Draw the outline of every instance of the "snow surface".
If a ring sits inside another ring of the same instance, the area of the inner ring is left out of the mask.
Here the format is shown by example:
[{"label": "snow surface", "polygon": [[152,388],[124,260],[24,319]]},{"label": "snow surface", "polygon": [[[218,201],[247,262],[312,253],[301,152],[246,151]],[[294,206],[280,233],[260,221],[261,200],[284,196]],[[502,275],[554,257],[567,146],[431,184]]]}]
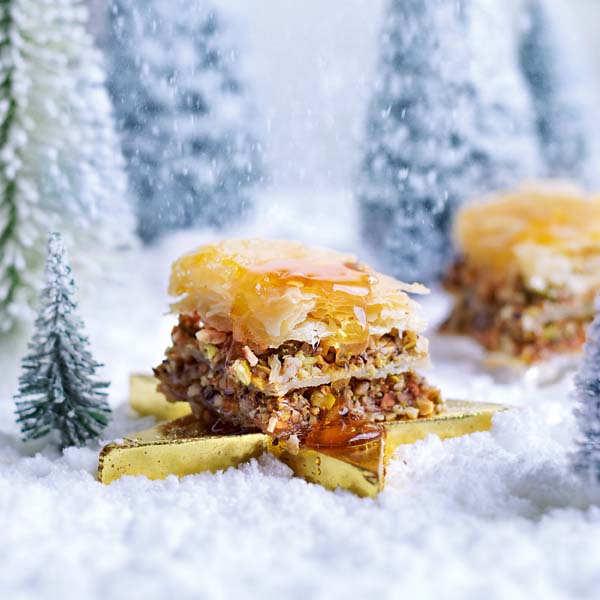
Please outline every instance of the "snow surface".
[{"label": "snow surface", "polygon": [[[151,482],[142,477],[124,478],[106,487],[95,480],[99,445],[59,452],[36,444],[22,444],[12,420],[12,399],[24,339],[2,344],[0,406],[0,598],[183,598],[268,597],[283,594],[291,598],[405,597],[528,598],[596,598],[600,587],[600,500],[571,476],[567,464],[573,431],[570,400],[571,378],[538,389],[530,379],[499,384],[472,360],[473,346],[433,338],[435,366],[428,375],[450,397],[511,403],[521,407],[495,416],[492,431],[441,442],[436,436],[401,449],[390,467],[387,489],[375,500],[358,498],[346,492],[332,492],[292,477],[288,468],[268,456],[222,473],[197,475]],[[169,264],[179,254],[215,236],[210,232],[187,232],[164,241],[160,247],[133,252],[95,295],[86,295],[81,302],[97,358],[107,363],[103,375],[113,379],[110,399],[115,418],[106,434],[107,441],[150,426],[153,420],[136,418],[127,405],[127,374],[147,370],[159,361],[173,320],[167,313],[166,281]],[[230,235],[280,235],[321,242],[343,249],[358,249],[349,194],[333,193],[325,197],[269,195],[252,223]],[[442,316],[448,301],[438,291],[424,305],[433,322]],[[322,238],[323,222],[340,224]]]}]

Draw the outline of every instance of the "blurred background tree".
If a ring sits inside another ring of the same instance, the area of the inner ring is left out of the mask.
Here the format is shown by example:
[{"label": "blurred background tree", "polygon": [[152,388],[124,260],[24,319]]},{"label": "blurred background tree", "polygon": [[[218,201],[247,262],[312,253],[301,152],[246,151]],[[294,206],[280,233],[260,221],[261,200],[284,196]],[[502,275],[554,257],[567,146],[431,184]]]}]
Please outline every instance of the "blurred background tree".
[{"label": "blurred background tree", "polygon": [[122,156],[114,130],[110,103],[107,97],[102,59],[87,31],[88,11],[82,0],[5,0],[0,5],[0,332],[11,330],[16,322],[30,320],[30,306],[35,300],[36,290],[40,283],[48,230],[55,227],[61,229],[72,247],[78,265],[90,265],[94,270],[108,250],[120,247],[132,240],[133,225],[128,202]]},{"label": "blurred background tree", "polygon": [[[366,154],[362,145],[366,108],[374,81],[372,74],[380,38],[378,31],[387,2],[383,0],[352,0],[328,3],[310,0],[300,3],[290,0],[273,3],[269,0],[252,0],[234,5],[224,0],[215,0],[215,5],[229,19],[237,20],[242,25],[243,39],[239,40],[251,69],[253,87],[268,125],[270,177],[273,186],[282,190],[300,190],[307,203],[300,208],[293,206],[299,194],[277,197],[285,213],[294,213],[303,225],[310,220],[314,221],[315,235],[319,235],[320,210],[324,205],[321,199],[327,194],[327,205],[338,205],[329,212],[351,218],[347,226],[354,229],[353,204],[349,196],[352,173]],[[575,24],[558,23],[563,46],[587,50],[592,57],[600,51],[600,4],[595,0],[574,0],[561,8],[574,14]],[[543,47],[541,36],[526,36],[527,27],[540,31],[530,14],[530,19],[522,19],[514,25],[524,40],[529,39],[520,49]],[[489,23],[489,11],[514,10],[535,0],[510,0],[505,3],[484,1],[479,3]],[[531,99],[538,131],[547,128],[541,96]],[[485,58],[490,44],[494,45],[499,34],[488,35],[481,36],[478,53]],[[96,0],[96,30],[103,31],[105,13],[103,0]],[[591,97],[597,97],[600,70],[596,70]],[[533,82],[535,69],[524,69],[521,76]],[[370,246],[381,257],[387,254],[375,243]],[[491,69],[490,82],[498,84],[495,72]],[[443,224],[448,222],[441,212],[438,216]],[[548,163],[547,145],[542,157]],[[356,249],[352,244],[345,249]],[[553,29],[557,31],[555,19]]]},{"label": "blurred background tree", "polygon": [[597,132],[597,125],[600,114],[594,104],[594,80],[586,60],[585,46],[579,38],[572,9],[559,0],[530,0],[528,18],[520,49],[523,68],[532,96],[536,113],[536,123],[546,166],[546,176],[556,178],[564,177],[592,186],[600,184],[600,137]]},{"label": "blurred background tree", "polygon": [[[277,0],[250,0],[234,3],[229,0],[212,0],[215,6],[229,24],[233,21],[236,36],[239,40],[260,111],[268,125],[270,180],[278,189],[303,188],[317,190],[348,188],[355,168],[362,158],[361,142],[364,131],[365,111],[372,86],[380,30],[388,0],[336,0],[326,3],[321,0]],[[573,13],[574,25],[568,33],[570,41],[581,44],[592,61],[600,52],[600,2],[596,0],[570,0],[564,7]],[[93,9],[92,25],[94,33],[100,37],[107,28],[107,0],[88,0]],[[594,64],[593,78],[597,93],[600,87],[600,64]],[[340,196],[337,201],[345,205],[346,200]]]},{"label": "blurred background tree", "polygon": [[131,189],[137,200],[138,230],[143,240],[150,241],[163,231],[199,225],[222,225],[240,220],[252,203],[252,189],[263,177],[261,146],[256,133],[256,118],[240,75],[240,58],[221,20],[209,2],[188,2],[184,0],[111,0],[108,36],[105,44],[109,65],[109,90],[116,110],[118,130],[121,134]]}]

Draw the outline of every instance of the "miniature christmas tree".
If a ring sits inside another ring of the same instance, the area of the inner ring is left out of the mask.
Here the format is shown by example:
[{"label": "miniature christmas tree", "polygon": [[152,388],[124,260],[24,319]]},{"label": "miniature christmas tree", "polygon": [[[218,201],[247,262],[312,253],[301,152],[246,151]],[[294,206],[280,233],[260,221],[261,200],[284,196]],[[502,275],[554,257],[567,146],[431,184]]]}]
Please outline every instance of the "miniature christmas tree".
[{"label": "miniature christmas tree", "polygon": [[529,24],[521,45],[521,63],[530,87],[536,112],[537,125],[548,174],[553,177],[563,177],[594,186],[600,183],[600,148],[596,133],[597,113],[594,107],[595,92],[593,88],[593,78],[584,61],[584,53],[578,44],[576,29],[569,18],[568,7],[554,0],[529,0]]},{"label": "miniature christmas tree", "polygon": [[449,232],[451,218],[460,202],[513,184],[521,179],[541,173],[541,165],[531,103],[521,75],[515,49],[518,30],[516,16],[502,3],[486,6],[473,0],[450,2],[446,0],[390,0],[381,38],[379,66],[376,76],[374,95],[369,108],[365,150],[358,187],[358,196],[363,216],[365,237],[397,276],[410,280],[431,280],[440,274],[451,255]]},{"label": "miniature christmas tree", "polygon": [[109,87],[115,105],[132,189],[138,201],[139,234],[147,242],[166,230],[199,224],[218,225],[239,218],[250,205],[252,188],[262,176],[260,149],[253,127],[255,120],[242,82],[237,73],[239,58],[229,41],[221,21],[206,1],[189,3],[185,0],[112,0],[110,36],[105,46],[111,64]]},{"label": "miniature christmas tree", "polygon": [[35,332],[29,344],[29,353],[22,361],[23,372],[19,381],[19,393],[17,397],[17,420],[26,439],[40,438],[54,431],[58,432],[61,446],[82,445],[87,441],[98,437],[107,423],[110,412],[103,390],[109,384],[93,380],[98,363],[94,361],[88,349],[88,340],[83,334],[83,323],[76,313],[77,305],[74,298],[75,287],[70,268],[66,263],[62,237],[53,232],[49,237],[45,286],[41,292],[38,316],[35,322]]},{"label": "miniature christmas tree", "polygon": [[573,458],[574,468],[582,477],[593,482],[600,483],[600,295],[595,303],[598,311],[594,320],[588,328],[583,361],[575,381],[576,385],[576,397],[577,405],[575,413],[579,429],[579,435],[577,441],[577,450]]},{"label": "miniature christmas tree", "polygon": [[42,271],[46,236],[49,229],[59,226],[67,238],[76,242],[78,258],[98,248],[105,249],[118,246],[130,239],[133,224],[126,201],[126,183],[123,163],[114,130],[99,55],[86,31],[87,11],[81,0],[3,0],[0,4],[0,332],[10,329],[16,320],[29,315],[28,305],[34,302]]}]

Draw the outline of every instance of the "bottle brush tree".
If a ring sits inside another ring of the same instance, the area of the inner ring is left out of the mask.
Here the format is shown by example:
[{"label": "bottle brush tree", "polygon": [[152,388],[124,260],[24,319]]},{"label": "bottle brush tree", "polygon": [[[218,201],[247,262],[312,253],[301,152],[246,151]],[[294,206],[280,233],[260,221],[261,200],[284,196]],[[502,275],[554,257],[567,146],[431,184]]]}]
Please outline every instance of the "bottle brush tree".
[{"label": "bottle brush tree", "polygon": [[108,420],[110,413],[105,390],[109,383],[95,381],[96,370],[100,365],[93,358],[88,348],[89,343],[84,334],[84,324],[77,314],[77,304],[74,297],[75,287],[70,268],[65,261],[65,253],[62,238],[58,233],[52,233],[49,238],[44,287],[40,293],[38,314],[35,324],[35,331],[28,347],[28,353],[23,359],[16,406],[17,420],[26,439],[35,439],[52,434],[57,435],[61,446],[83,445],[88,441],[99,437]]},{"label": "bottle brush tree", "polygon": [[547,176],[573,180],[580,184],[595,187],[600,183],[600,145],[596,132],[599,113],[595,105],[599,100],[594,85],[594,76],[585,60],[585,53],[570,14],[568,5],[560,0],[527,0],[527,23],[520,47],[520,57],[524,74],[533,98],[536,123]]}]

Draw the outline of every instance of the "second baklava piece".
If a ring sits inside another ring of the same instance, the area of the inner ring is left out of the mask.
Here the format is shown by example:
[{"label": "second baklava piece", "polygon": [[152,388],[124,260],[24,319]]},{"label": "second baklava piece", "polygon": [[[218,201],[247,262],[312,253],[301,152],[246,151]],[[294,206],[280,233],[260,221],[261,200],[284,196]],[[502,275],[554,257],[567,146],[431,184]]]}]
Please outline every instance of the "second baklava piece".
[{"label": "second baklava piece", "polygon": [[585,331],[594,314],[594,298],[600,289],[600,199],[588,197],[575,189],[549,184],[532,186],[465,207],[457,216],[454,232],[459,255],[445,279],[445,287],[455,297],[452,312],[442,327],[442,331],[471,336],[485,347],[498,364],[515,363],[528,365],[563,354],[579,351],[585,339]]}]

